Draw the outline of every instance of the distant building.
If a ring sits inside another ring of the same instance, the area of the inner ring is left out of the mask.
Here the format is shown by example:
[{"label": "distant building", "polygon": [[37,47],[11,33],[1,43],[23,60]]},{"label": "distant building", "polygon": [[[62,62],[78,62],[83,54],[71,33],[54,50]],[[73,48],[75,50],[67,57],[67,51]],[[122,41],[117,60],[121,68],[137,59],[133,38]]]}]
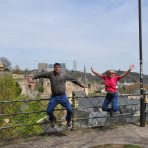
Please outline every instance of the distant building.
[{"label": "distant building", "polygon": [[48,67],[48,64],[46,63],[38,63],[38,70],[39,72],[43,71],[47,71]]},{"label": "distant building", "polygon": [[4,69],[4,67],[1,61],[0,62],[0,71],[3,71]]},{"label": "distant building", "polygon": [[[67,70],[66,65],[66,63],[60,63],[62,70]],[[54,66],[54,64],[49,64],[48,67],[48,71],[52,71]]]},{"label": "distant building", "polygon": [[73,62],[73,70],[76,71],[77,71],[77,63],[75,59]]},{"label": "distant building", "polygon": [[48,64],[48,71],[53,71],[54,64]]},{"label": "distant building", "polygon": [[66,67],[66,63],[59,63],[61,64],[61,68],[64,70],[68,69]]},{"label": "distant building", "polygon": [[49,63],[48,68],[53,68],[54,66],[54,64],[50,64]]},{"label": "distant building", "polygon": [[30,75],[26,76],[25,75],[25,80],[27,83],[28,88],[31,90],[35,90],[36,84],[36,80],[31,79],[34,77],[32,76],[28,76]]},{"label": "distant building", "polygon": [[13,78],[16,79],[24,79],[24,75],[14,74],[12,74]]}]

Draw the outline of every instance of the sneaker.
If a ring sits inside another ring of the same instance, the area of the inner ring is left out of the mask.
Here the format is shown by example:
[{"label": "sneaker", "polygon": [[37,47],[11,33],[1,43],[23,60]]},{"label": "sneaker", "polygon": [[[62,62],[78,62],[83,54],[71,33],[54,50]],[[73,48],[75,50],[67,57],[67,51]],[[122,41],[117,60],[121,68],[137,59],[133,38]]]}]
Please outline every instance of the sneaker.
[{"label": "sneaker", "polygon": [[71,121],[67,121],[67,126],[70,127],[71,125]]},{"label": "sneaker", "polygon": [[53,129],[55,125],[55,121],[52,121],[50,124],[50,125]]},{"label": "sneaker", "polygon": [[123,111],[121,107],[119,109],[120,114],[123,114]]},{"label": "sneaker", "polygon": [[53,128],[54,128],[56,121],[56,117],[54,120],[50,122],[50,126]]}]

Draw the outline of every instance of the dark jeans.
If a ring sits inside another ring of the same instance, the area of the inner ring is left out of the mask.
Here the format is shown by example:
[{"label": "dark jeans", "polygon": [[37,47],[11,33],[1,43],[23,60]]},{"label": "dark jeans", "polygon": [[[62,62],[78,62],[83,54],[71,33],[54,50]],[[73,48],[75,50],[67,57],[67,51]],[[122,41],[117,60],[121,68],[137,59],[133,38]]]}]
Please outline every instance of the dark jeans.
[{"label": "dark jeans", "polygon": [[47,111],[48,116],[49,114],[49,120],[52,121],[55,119],[54,114],[53,116],[53,112],[55,108],[57,105],[57,104],[61,104],[64,108],[65,106],[66,111],[67,109],[67,114],[66,119],[67,121],[71,121],[72,113],[72,107],[66,95],[62,95],[60,96],[52,96],[48,104]]},{"label": "dark jeans", "polygon": [[[102,106],[102,110],[105,111],[110,112],[111,111],[115,112],[119,111],[118,96],[118,94],[116,93],[107,93],[104,101]],[[111,106],[113,107],[109,108],[108,107],[111,102]]]}]

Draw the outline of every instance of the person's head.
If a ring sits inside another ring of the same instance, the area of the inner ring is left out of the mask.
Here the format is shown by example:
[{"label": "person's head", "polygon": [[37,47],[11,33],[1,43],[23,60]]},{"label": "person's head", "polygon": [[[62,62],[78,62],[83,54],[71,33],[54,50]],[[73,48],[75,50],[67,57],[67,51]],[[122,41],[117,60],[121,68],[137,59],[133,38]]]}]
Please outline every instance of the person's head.
[{"label": "person's head", "polygon": [[57,75],[58,74],[61,72],[61,67],[60,63],[55,63],[54,66],[54,71]]},{"label": "person's head", "polygon": [[116,75],[116,71],[112,70],[108,70],[107,69],[106,74],[108,77],[112,77]]}]

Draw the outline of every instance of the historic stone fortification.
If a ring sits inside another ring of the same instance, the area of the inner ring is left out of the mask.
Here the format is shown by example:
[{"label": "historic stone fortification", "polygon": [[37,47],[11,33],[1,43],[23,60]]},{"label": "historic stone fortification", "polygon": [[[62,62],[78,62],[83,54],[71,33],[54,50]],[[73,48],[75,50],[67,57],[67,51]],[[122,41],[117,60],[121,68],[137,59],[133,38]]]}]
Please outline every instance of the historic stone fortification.
[{"label": "historic stone fortification", "polygon": [[[42,83],[43,89],[44,87],[44,91],[42,94],[41,92],[39,93],[37,89],[38,86],[41,85],[40,83],[39,85],[39,80],[32,80],[32,77],[34,76],[30,75],[29,76],[17,75],[16,74],[12,76],[16,79],[22,90],[21,95],[28,96],[31,98],[36,98],[34,97],[40,96],[44,98],[46,98],[50,96],[51,94],[51,90],[50,81],[47,79],[42,79]],[[72,97],[72,92],[75,91],[73,92],[85,91],[86,95],[90,94],[97,90],[98,89],[97,84],[91,84],[87,85],[85,89],[78,86],[69,81],[67,82],[66,83],[66,93],[68,97]],[[79,81],[81,81],[80,79]]]}]

